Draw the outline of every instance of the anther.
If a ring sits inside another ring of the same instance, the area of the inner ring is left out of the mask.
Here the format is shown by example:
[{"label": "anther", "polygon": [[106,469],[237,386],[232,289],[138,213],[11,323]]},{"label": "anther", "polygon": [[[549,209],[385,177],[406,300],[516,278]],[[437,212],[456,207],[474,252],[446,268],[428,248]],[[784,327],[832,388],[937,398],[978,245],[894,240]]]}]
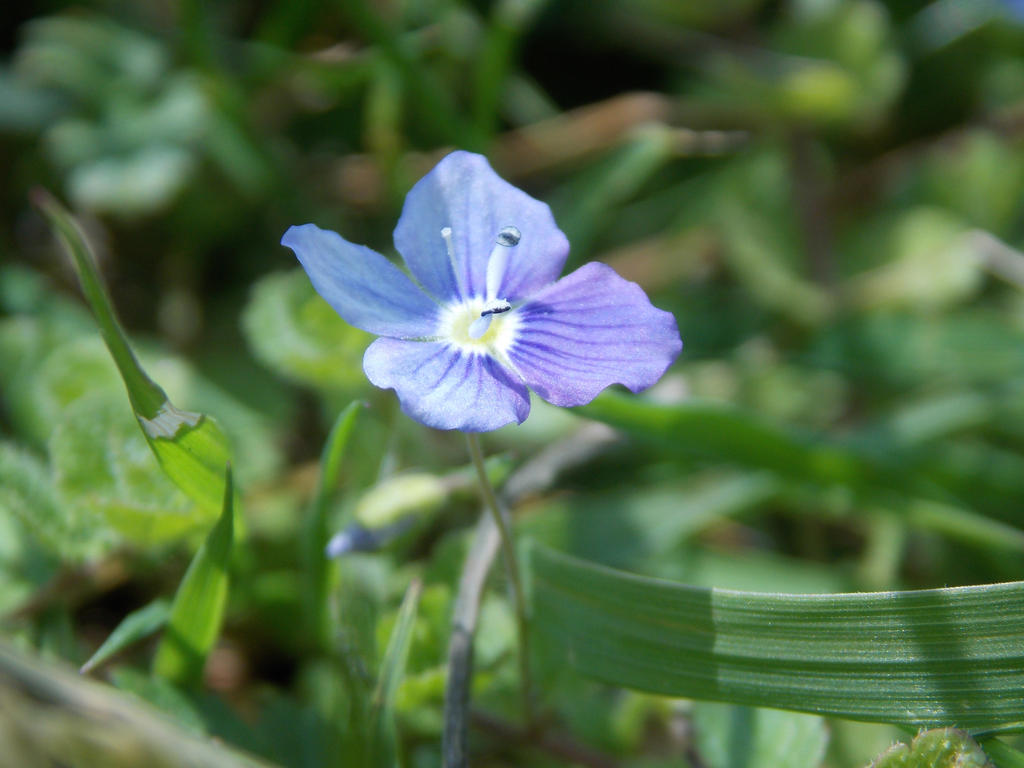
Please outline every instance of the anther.
[{"label": "anther", "polygon": [[512,307],[508,302],[501,302],[500,300],[492,303],[498,306],[489,306],[481,312],[481,317],[504,313],[510,311]]},{"label": "anther", "polygon": [[489,302],[495,300],[504,278],[508,262],[510,249],[518,245],[521,239],[521,232],[515,226],[506,226],[501,229],[496,238],[495,245],[488,259],[486,275],[486,297]]},{"label": "anther", "polygon": [[481,312],[479,318],[475,319],[468,329],[468,334],[470,338],[477,339],[483,336],[489,329],[494,315],[501,314],[509,311],[513,308],[510,303],[504,300],[492,300],[487,303]]}]

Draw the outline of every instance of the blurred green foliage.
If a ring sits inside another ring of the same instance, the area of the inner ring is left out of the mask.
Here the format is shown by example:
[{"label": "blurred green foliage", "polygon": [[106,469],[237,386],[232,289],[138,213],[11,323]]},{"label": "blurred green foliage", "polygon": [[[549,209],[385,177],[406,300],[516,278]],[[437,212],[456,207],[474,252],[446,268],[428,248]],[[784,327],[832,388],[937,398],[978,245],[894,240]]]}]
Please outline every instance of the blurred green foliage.
[{"label": "blurred green foliage", "polygon": [[[386,253],[405,192],[448,148],[484,151],[502,175],[550,204],[572,244],[569,267],[603,259],[676,314],[686,347],[662,383],[639,399],[612,392],[576,414],[537,403],[527,423],[487,436],[495,482],[536,484],[513,504],[519,535],[603,565],[693,584],[775,592],[828,592],[976,584],[1022,578],[1024,502],[1024,12],[1015,0],[694,0],[221,1],[17,3],[0,23],[0,548],[0,628],[18,649],[81,666],[120,625],[116,646],[91,673],[172,717],[203,761],[209,736],[283,766],[439,765],[447,649],[455,593],[477,511],[461,439],[412,424],[360,371],[368,336],[339,320],[277,242],[288,225],[313,221]],[[621,691],[572,674],[561,656],[539,686],[539,731],[527,738],[518,723],[514,620],[496,575],[476,629],[471,753],[479,765],[793,766],[931,765],[952,749],[977,764],[1024,765],[1012,742],[937,730],[882,755],[898,734],[889,727]],[[84,229],[141,366],[177,407],[216,418],[229,444],[244,535],[234,537],[223,629],[206,662],[202,687],[181,688],[148,674],[167,605],[221,508],[199,505],[164,473],[134,416],[121,376],[77,290],[73,269],[28,198],[37,185],[66,200]],[[180,764],[162,720],[96,737],[95,710],[56,674],[0,646],[0,735],[19,766]],[[326,565],[318,552],[329,534],[358,524],[381,533],[397,521],[402,532],[379,548]],[[560,476],[531,481],[527,468],[547,448],[568,456],[588,445]],[[590,444],[585,419],[605,421],[620,432]],[[355,400],[368,406],[346,421],[324,451],[331,424]]]}]

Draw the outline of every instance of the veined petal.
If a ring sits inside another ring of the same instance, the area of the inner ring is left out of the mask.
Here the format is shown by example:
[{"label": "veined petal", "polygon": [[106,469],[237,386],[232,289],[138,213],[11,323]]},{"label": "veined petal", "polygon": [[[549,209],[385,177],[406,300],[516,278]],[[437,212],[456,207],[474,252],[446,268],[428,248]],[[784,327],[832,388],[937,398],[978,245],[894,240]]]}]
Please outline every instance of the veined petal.
[{"label": "veined petal", "polygon": [[333,231],[320,229],[312,223],[289,227],[280,242],[294,251],[316,290],[342,318],[352,325],[378,335],[406,338],[429,336],[436,333],[439,307],[397,267],[375,251],[349,242]]},{"label": "veined petal", "polygon": [[682,344],[673,314],[654,308],[638,284],[624,280],[607,265],[591,262],[538,293],[517,310],[519,325],[515,340],[508,352],[509,359],[531,388],[547,401],[559,406],[576,406],[590,402],[600,391],[614,383],[623,384],[634,392],[647,388],[657,381],[681,351]]},{"label": "veined petal", "polygon": [[421,342],[382,338],[369,345],[363,363],[366,376],[377,387],[395,389],[404,412],[421,423],[439,429],[456,429],[469,432],[489,431],[513,422],[522,423],[530,411],[528,390],[518,378],[489,355],[464,352],[443,342]]},{"label": "veined petal", "polygon": [[[514,301],[525,297],[554,281],[560,275],[569,251],[568,241],[556,225],[549,207],[500,178],[481,155],[458,151],[448,155],[409,191],[394,236],[395,246],[418,281],[439,300],[452,300],[485,296],[487,264],[499,232],[506,227],[515,227],[522,234],[519,243],[511,252],[498,297]],[[456,275],[453,271],[442,231],[450,227]]]}]

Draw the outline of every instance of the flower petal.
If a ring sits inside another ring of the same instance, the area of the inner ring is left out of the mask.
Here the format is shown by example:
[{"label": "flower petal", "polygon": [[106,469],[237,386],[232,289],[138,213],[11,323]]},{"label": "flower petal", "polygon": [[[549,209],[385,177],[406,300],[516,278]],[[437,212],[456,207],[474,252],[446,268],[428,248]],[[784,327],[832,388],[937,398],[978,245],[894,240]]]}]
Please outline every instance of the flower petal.
[{"label": "flower petal", "polygon": [[[500,230],[511,225],[520,231],[521,239],[512,252],[498,298],[516,301],[555,281],[561,272],[570,248],[566,237],[557,227],[549,207],[500,178],[481,155],[458,151],[448,155],[409,191],[394,236],[395,245],[413,274],[426,289],[439,299],[452,300],[485,295],[487,262]],[[453,274],[441,230],[451,228],[452,245],[459,272],[457,279]]]},{"label": "flower petal", "polygon": [[397,267],[375,251],[349,242],[333,231],[321,229],[312,224],[289,227],[280,242],[295,252],[316,290],[342,318],[352,325],[378,335],[412,338],[434,335],[437,329],[439,306]]},{"label": "flower petal", "polygon": [[367,378],[377,387],[395,389],[404,412],[421,423],[439,429],[456,429],[469,432],[489,431],[513,422],[522,423],[528,415],[530,407],[528,390],[518,378],[489,356],[461,351],[442,342],[421,342],[382,338],[369,345],[363,363]]},{"label": "flower petal", "polygon": [[680,353],[682,344],[673,314],[654,308],[638,284],[624,280],[607,265],[591,262],[538,293],[516,311],[520,325],[515,340],[508,352],[509,358],[530,387],[546,400],[558,406],[574,406],[588,403],[603,389],[617,382],[636,392],[653,385]]}]

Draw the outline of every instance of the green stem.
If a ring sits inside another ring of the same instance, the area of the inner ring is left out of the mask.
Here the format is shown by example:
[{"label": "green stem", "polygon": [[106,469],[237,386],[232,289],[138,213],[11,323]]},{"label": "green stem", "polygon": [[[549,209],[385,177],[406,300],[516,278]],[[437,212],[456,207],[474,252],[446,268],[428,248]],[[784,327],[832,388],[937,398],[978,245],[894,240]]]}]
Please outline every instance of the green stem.
[{"label": "green stem", "polygon": [[528,635],[528,620],[522,581],[512,535],[507,520],[487,475],[483,455],[478,436],[474,433],[466,433],[467,442],[471,458],[476,471],[484,504],[491,514],[499,533],[500,543],[512,592],[517,621],[522,704],[525,723],[529,726],[533,721],[531,702],[532,698],[532,680],[530,670]]}]

